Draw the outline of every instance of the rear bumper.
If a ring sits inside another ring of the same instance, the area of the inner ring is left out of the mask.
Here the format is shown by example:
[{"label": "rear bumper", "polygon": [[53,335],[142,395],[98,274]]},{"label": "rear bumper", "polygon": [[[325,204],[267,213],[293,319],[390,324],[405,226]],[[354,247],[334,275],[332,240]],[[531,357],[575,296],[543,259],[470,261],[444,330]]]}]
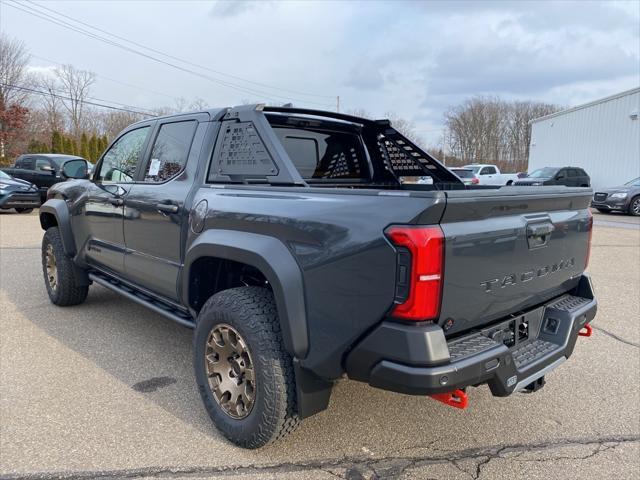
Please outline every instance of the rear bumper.
[{"label": "rear bumper", "polygon": [[40,194],[37,192],[30,192],[26,193],[22,192],[11,192],[1,197],[0,198],[0,208],[4,209],[15,208],[38,208],[41,203]]},{"label": "rear bumper", "polygon": [[[481,330],[447,341],[441,328],[433,323],[412,325],[384,322],[360,342],[347,357],[346,370],[350,378],[366,382],[375,387],[407,394],[424,395],[447,392],[487,383],[495,396],[505,396],[522,389],[558,366],[572,354],[579,331],[596,316],[597,304],[589,277],[584,274],[575,290],[534,309],[499,322]],[[505,332],[515,328],[514,343],[505,344]],[[528,335],[518,338],[519,329],[524,329]]]}]

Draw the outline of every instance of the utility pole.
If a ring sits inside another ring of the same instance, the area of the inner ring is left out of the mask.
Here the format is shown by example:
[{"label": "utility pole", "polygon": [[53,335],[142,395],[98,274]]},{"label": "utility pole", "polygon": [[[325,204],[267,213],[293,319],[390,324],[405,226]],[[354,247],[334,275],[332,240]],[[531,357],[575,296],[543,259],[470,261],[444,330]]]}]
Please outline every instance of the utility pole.
[{"label": "utility pole", "polygon": [[443,162],[443,165],[447,166],[446,165],[446,128],[443,132],[442,141]]},{"label": "utility pole", "polygon": [[336,110],[338,114],[340,111],[340,99],[339,94],[336,98]]}]

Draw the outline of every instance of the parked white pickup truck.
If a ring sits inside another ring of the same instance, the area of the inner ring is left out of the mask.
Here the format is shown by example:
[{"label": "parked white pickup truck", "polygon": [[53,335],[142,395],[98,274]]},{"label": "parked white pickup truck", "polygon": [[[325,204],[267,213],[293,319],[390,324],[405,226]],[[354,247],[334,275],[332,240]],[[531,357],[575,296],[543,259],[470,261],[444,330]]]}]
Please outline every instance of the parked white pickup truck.
[{"label": "parked white pickup truck", "polygon": [[518,178],[518,174],[503,174],[496,165],[490,164],[472,164],[462,167],[473,171],[474,177],[472,181],[473,184],[486,185],[512,185]]}]

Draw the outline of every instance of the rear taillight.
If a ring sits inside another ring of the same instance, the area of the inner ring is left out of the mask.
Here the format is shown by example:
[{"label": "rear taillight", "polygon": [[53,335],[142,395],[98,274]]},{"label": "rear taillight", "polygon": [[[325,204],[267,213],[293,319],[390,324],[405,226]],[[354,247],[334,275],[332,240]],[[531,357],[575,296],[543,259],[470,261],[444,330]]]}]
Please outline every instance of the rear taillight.
[{"label": "rear taillight", "polygon": [[473,177],[473,179],[471,181],[472,184],[479,184],[479,179],[475,177]]},{"label": "rear taillight", "polygon": [[397,248],[398,256],[396,299],[396,304],[392,312],[393,317],[406,320],[419,321],[435,319],[439,316],[442,290],[442,282],[444,259],[444,236],[440,226],[391,226],[385,231],[386,235]]},{"label": "rear taillight", "polygon": [[589,208],[587,208],[588,216],[587,226],[588,232],[588,242],[585,263],[584,268],[586,269],[589,263],[591,250],[592,241],[593,223],[593,216]]}]

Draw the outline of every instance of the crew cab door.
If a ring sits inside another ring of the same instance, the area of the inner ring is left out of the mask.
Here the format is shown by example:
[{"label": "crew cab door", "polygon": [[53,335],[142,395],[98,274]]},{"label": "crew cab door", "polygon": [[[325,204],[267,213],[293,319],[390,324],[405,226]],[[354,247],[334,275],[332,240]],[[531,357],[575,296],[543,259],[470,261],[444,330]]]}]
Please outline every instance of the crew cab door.
[{"label": "crew cab door", "polygon": [[84,245],[86,261],[99,269],[120,275],[124,274],[124,253],[125,247],[123,227],[124,201],[131,187],[144,152],[148,145],[148,140],[153,123],[141,125],[126,131],[109,147],[96,167],[91,185],[88,189],[83,218],[86,240],[80,239],[79,245]]},{"label": "crew cab door", "polygon": [[182,262],[182,238],[188,223],[188,210],[185,205],[194,181],[202,139],[208,123],[199,123],[208,120],[208,114],[198,114],[159,121],[154,132],[147,155],[139,170],[137,182],[131,185],[124,203],[124,237],[126,245],[125,266],[125,277],[130,281],[168,299],[178,299],[177,282]]},{"label": "crew cab door", "polygon": [[33,182],[35,165],[35,157],[29,156],[23,157],[18,158],[15,164],[13,169],[9,171],[11,175],[17,178],[31,182]]}]

